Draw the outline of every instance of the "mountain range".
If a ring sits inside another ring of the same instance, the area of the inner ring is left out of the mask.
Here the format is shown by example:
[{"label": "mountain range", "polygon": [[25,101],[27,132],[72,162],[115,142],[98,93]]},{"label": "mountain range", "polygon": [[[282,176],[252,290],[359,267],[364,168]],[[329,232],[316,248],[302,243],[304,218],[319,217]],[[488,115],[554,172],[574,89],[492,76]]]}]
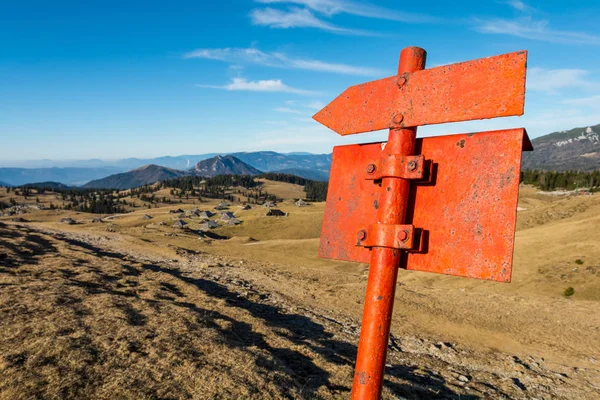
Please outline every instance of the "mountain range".
[{"label": "mountain range", "polygon": [[[19,167],[0,168],[0,180],[14,186],[37,182],[51,181],[63,183],[70,186],[81,186],[88,182],[128,171],[148,165],[154,165],[177,170],[187,170],[194,167],[198,162],[218,156],[218,154],[201,154],[197,155],[168,156],[150,159],[143,159],[131,158],[120,160],[85,160],[62,162],[57,163],[49,160],[32,161],[19,163]],[[233,156],[258,170],[266,172],[294,171],[294,174],[310,179],[324,181],[328,180],[331,161],[331,154],[292,153],[286,154],[266,151],[259,152],[244,152],[230,154]],[[52,165],[52,167],[44,168],[38,165]]]},{"label": "mountain range", "polygon": [[199,161],[193,169],[188,172],[194,175],[208,177],[213,177],[219,175],[256,175],[261,173],[261,171],[246,163],[231,154],[226,156],[217,156],[211,159]]},{"label": "mountain range", "polygon": [[600,169],[600,124],[594,126],[577,128],[566,131],[555,132],[532,140],[534,151],[523,153],[523,169],[535,169],[561,171],[573,170],[592,171],[590,170]]},{"label": "mountain range", "polygon": [[121,189],[119,190],[129,189],[164,180],[172,179],[187,175],[188,172],[173,169],[155,165],[147,165],[128,172],[111,175],[104,178],[90,181],[81,187],[86,188],[100,188]]},{"label": "mountain range", "polygon": [[[314,180],[325,181],[329,179],[329,170],[332,160],[332,154],[289,153],[285,154],[269,151],[243,152],[227,154],[209,154],[170,156],[148,159],[130,158],[118,160],[85,160],[56,162],[49,160],[28,161],[0,169],[0,181],[7,185],[17,186],[35,182],[59,182],[71,186],[106,184],[103,178],[111,178],[110,184],[120,185],[120,180],[135,182],[145,182],[157,178],[169,179],[178,174],[193,174],[190,170],[200,168],[203,174],[210,176],[213,165],[199,164],[205,160],[222,164],[214,167],[222,173],[229,173],[226,164],[228,155],[246,164],[248,170],[241,170],[237,173],[278,172],[291,174]],[[532,140],[534,151],[523,153],[523,169],[562,170],[581,170],[586,171],[600,169],[600,125],[577,128],[566,131],[555,132]],[[125,177],[114,177],[131,170],[138,171]]]},{"label": "mountain range", "polygon": [[112,175],[102,179],[95,180],[83,185],[83,188],[108,189],[118,189],[123,190],[137,187],[183,176],[194,176],[213,177],[219,175],[256,175],[262,172],[235,157],[229,155],[227,156],[216,156],[210,159],[199,161],[194,168],[185,171],[168,168],[156,165],[149,165],[138,168],[128,172]]}]

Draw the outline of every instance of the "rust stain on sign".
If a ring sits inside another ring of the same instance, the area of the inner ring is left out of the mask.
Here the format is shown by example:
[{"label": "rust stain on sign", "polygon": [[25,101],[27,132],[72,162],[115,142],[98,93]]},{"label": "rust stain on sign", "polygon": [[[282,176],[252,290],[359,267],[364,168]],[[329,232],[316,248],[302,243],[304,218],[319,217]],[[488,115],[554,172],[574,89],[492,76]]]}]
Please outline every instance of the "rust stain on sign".
[{"label": "rust stain on sign", "polygon": [[346,135],[397,127],[412,127],[433,124],[499,117],[523,115],[524,106],[527,51],[521,51],[512,53],[433,68],[386,78],[350,87],[313,117],[316,120],[341,135]]},{"label": "rust stain on sign", "polygon": [[[473,134],[463,134],[417,139],[416,152],[434,165],[430,183],[415,182],[411,185],[406,223],[415,227],[419,250],[404,253],[401,268],[506,282],[510,281],[511,273],[520,168],[522,150],[531,150],[531,145],[524,129],[511,129]],[[365,168],[371,161],[382,157],[382,143],[335,147],[319,253],[321,257],[368,263],[371,257],[370,249],[357,245],[357,233],[377,220],[377,211],[372,204],[379,199],[382,187],[365,177]]]}]

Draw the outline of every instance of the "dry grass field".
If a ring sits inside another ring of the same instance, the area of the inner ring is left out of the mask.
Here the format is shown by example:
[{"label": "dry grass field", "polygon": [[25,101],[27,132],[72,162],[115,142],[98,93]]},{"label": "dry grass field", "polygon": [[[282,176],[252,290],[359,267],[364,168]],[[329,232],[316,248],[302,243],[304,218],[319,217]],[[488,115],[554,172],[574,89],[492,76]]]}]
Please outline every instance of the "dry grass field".
[{"label": "dry grass field", "polygon": [[[224,240],[214,240],[198,233],[200,218],[184,218],[189,229],[173,228],[178,216],[168,212],[172,209],[212,209],[219,201],[181,204],[149,209],[142,207],[126,214],[105,216],[103,224],[90,222],[96,215],[59,210],[30,211],[14,222],[15,216],[0,217],[0,399],[52,398],[325,398],[348,398],[368,269],[366,265],[318,259],[317,250],[324,203],[297,208],[292,199],[302,196],[298,186],[265,181],[264,190],[288,199],[276,206],[289,216],[268,218],[264,207],[243,210],[233,204],[230,209],[243,224],[213,229]],[[532,187],[521,188],[512,283],[505,284],[400,270],[384,396],[388,398],[480,398],[595,399],[600,397],[600,195],[569,197],[539,194]],[[59,221],[68,215],[79,223],[70,226]],[[563,293],[569,286],[576,292],[568,298]]]}]

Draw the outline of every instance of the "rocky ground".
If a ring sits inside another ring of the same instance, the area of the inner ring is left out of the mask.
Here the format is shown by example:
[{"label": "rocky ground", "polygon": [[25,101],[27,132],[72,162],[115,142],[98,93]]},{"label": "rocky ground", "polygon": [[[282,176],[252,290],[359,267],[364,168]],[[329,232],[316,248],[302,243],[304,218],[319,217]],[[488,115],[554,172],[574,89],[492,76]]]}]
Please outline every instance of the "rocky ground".
[{"label": "rocky ground", "polygon": [[[57,398],[173,398],[260,398],[347,398],[350,390],[360,321],[340,308],[317,307],[295,293],[312,293],[313,281],[291,274],[289,270],[237,257],[218,256],[173,246],[168,257],[143,246],[132,247],[117,235],[62,231],[24,223],[0,222],[0,399]],[[600,372],[595,358],[590,358],[592,366],[576,367],[545,360],[538,356],[520,356],[413,335],[393,334],[388,355],[384,399],[477,399],[600,399]]]}]

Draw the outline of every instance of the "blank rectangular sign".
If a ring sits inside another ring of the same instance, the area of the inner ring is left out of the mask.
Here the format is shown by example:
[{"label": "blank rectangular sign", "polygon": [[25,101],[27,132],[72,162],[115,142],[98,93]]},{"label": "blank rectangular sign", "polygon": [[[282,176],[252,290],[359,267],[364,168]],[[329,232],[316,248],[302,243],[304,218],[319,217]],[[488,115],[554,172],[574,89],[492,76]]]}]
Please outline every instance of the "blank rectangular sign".
[{"label": "blank rectangular sign", "polygon": [[[406,224],[412,224],[419,232],[420,250],[406,253],[402,259],[400,268],[506,282],[510,281],[511,275],[522,150],[531,150],[531,145],[524,128],[471,134],[461,134],[418,139],[415,154],[421,154],[433,164],[431,182],[411,183]],[[320,257],[367,263],[370,261],[370,249],[356,245],[358,231],[377,221],[377,209],[381,184],[365,178],[365,167],[373,160],[380,160],[386,143],[335,146],[319,252]]]}]

